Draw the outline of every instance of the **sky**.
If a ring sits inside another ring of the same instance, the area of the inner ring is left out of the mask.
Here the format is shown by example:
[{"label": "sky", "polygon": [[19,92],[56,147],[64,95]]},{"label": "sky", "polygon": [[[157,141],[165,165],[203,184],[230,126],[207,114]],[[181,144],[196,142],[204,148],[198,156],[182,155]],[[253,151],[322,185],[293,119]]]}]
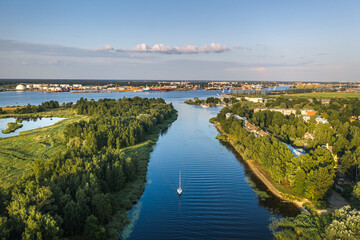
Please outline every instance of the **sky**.
[{"label": "sky", "polygon": [[123,1],[78,1],[0,0],[0,78],[59,79],[132,79],[161,80],[221,80],[298,81],[360,81],[360,0],[304,0],[300,1],[280,0],[229,0],[215,1],[209,0]]}]

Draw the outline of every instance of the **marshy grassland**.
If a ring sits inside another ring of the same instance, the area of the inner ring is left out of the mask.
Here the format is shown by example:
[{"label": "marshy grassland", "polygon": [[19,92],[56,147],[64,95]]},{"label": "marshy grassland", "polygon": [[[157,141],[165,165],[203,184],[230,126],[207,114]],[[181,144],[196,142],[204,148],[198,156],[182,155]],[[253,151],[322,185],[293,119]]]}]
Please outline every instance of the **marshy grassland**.
[{"label": "marshy grassland", "polygon": [[39,159],[46,159],[52,156],[59,154],[64,151],[66,147],[63,142],[64,138],[63,132],[67,124],[78,121],[89,119],[88,116],[77,115],[74,109],[66,109],[60,108],[39,113],[23,114],[15,114],[13,113],[0,115],[2,118],[9,117],[29,118],[30,117],[60,117],[67,118],[49,126],[22,132],[16,136],[0,138],[0,157],[1,161],[0,168],[0,186],[7,188],[13,185],[16,181],[24,173],[30,169],[33,161]]}]

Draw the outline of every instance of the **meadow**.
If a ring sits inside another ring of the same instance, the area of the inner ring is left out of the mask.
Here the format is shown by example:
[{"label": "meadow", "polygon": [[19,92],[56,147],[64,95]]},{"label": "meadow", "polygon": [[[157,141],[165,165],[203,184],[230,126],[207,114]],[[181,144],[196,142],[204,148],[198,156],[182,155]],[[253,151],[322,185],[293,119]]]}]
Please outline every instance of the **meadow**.
[{"label": "meadow", "polygon": [[296,98],[306,98],[310,99],[314,98],[321,99],[342,98],[359,98],[360,96],[360,92],[314,92],[310,93],[303,93],[295,94],[275,95],[267,95],[270,97],[277,97]]}]

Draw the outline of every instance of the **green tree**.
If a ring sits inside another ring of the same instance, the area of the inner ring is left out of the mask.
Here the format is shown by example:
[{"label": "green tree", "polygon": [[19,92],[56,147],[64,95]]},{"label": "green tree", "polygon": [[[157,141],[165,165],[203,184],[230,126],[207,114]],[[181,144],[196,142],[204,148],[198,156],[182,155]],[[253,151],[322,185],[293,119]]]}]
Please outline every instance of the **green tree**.
[{"label": "green tree", "polygon": [[1,217],[0,215],[0,239],[3,240],[8,239],[10,234],[10,231],[7,225],[7,218],[5,217]]},{"label": "green tree", "polygon": [[333,148],[333,150],[332,150],[335,155],[343,155],[344,151],[348,148],[349,144],[349,142],[346,138],[341,135],[340,135],[335,142]]},{"label": "green tree", "polygon": [[72,235],[78,232],[79,228],[79,224],[78,226],[80,215],[80,210],[77,204],[72,200],[71,201],[67,203],[64,209],[64,228],[65,234],[70,235]]},{"label": "green tree", "polygon": [[25,229],[23,234],[22,239],[40,239],[38,240],[45,239],[59,239],[61,232],[60,228],[57,226],[57,222],[53,219],[53,217],[48,214],[41,214],[43,213],[37,211],[35,207],[36,206],[34,206],[30,208],[28,217],[25,221]]},{"label": "green tree", "polygon": [[304,192],[306,187],[305,182],[306,184],[306,174],[299,166],[298,168],[295,172],[292,178],[291,185],[291,186],[295,193],[302,195],[303,195]]},{"label": "green tree", "polygon": [[112,212],[112,208],[110,198],[108,194],[96,194],[93,199],[92,202],[94,209],[95,216],[100,220],[98,221],[102,224],[104,224],[110,219]]},{"label": "green tree", "polygon": [[320,240],[324,239],[324,234],[325,228],[329,222],[329,216],[320,215],[320,216],[311,214],[301,213],[296,218],[291,218],[273,219],[271,225],[270,223],[270,228],[276,240],[282,240],[295,239],[314,240]]},{"label": "green tree", "polygon": [[355,185],[354,189],[354,193],[357,198],[360,199],[360,182],[359,182]]},{"label": "green tree", "polygon": [[91,216],[87,217],[84,230],[84,234],[86,238],[86,239],[93,240],[99,240],[106,239],[106,231],[104,227],[100,225],[98,219],[93,215],[89,215]]},{"label": "green tree", "polygon": [[333,240],[338,239],[342,239],[355,240],[360,239],[360,212],[356,210],[350,208],[350,206],[346,206],[338,210],[333,213],[332,220],[331,224],[327,227],[325,232],[326,234],[326,239],[330,239]]},{"label": "green tree", "polygon": [[311,170],[309,174],[307,175],[305,195],[306,197],[316,201],[322,198],[329,189],[333,183],[333,170],[330,170],[327,168],[320,167],[319,169],[315,170]]}]

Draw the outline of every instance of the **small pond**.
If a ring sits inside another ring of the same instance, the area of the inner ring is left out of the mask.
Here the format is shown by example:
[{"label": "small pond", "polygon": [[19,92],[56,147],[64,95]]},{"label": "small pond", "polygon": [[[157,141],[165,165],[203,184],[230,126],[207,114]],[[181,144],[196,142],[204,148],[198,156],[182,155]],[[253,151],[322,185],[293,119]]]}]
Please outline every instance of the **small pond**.
[{"label": "small pond", "polygon": [[0,121],[0,137],[9,137],[19,135],[19,131],[20,132],[26,131],[42,127],[44,127],[52,125],[61,120],[65,119],[66,118],[53,117],[51,118],[38,118],[22,120],[22,127],[18,129],[13,132],[6,134],[2,133],[2,130],[4,130],[7,128],[7,124],[11,122],[15,122],[17,118],[1,118]]}]

